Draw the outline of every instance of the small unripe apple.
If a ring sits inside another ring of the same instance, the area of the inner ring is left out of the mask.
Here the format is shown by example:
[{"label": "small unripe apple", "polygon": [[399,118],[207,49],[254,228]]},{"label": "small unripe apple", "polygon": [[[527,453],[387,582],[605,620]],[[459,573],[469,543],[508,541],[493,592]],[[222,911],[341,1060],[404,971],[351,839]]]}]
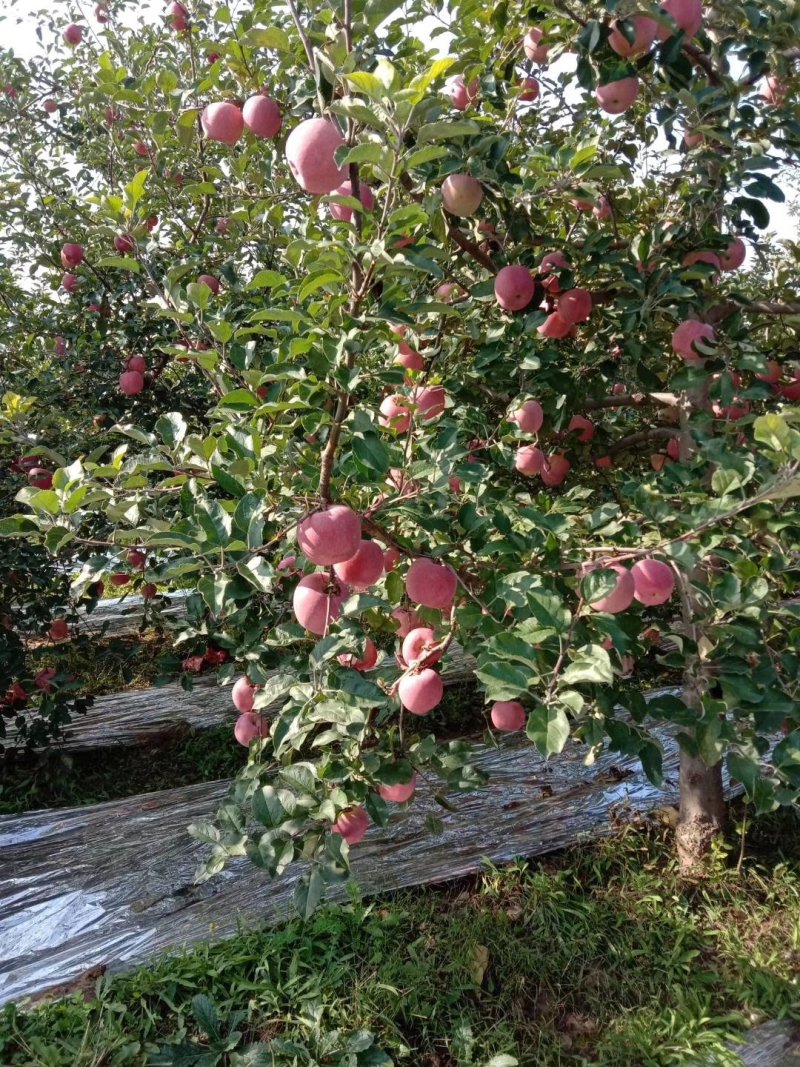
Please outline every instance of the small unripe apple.
[{"label": "small unripe apple", "polygon": [[395,395],[385,397],[379,406],[379,424],[385,428],[390,428],[399,433],[404,433],[408,431],[411,421],[411,416],[407,401],[402,396]]},{"label": "small unripe apple", "polygon": [[29,470],[27,476],[28,481],[31,486],[39,490],[49,490],[52,486],[53,477],[52,472],[45,468],[37,466]]},{"label": "small unripe apple", "polygon": [[479,97],[479,84],[476,78],[467,85],[465,83],[463,75],[456,75],[447,84],[448,93],[453,107],[460,111],[467,110]]},{"label": "small unripe apple", "polygon": [[571,463],[562,453],[553,453],[546,457],[541,473],[542,480],[547,486],[552,487],[562,484],[571,468]]},{"label": "small unripe apple", "polygon": [[386,801],[396,803],[404,803],[411,799],[415,792],[417,777],[418,774],[414,773],[410,782],[405,784],[396,784],[391,786],[379,785],[377,790],[380,797]]},{"label": "small unripe apple", "polygon": [[269,736],[269,723],[265,717],[252,711],[248,711],[239,715],[234,726],[234,737],[243,747],[248,747],[256,738],[263,739]]},{"label": "small unripe apple", "polygon": [[567,433],[576,433],[578,441],[582,443],[588,443],[593,439],[595,432],[595,427],[592,421],[583,415],[575,414],[571,419],[567,427]]},{"label": "small unripe apple", "polygon": [[222,101],[207,105],[201,115],[201,124],[207,138],[229,145],[234,145],[244,133],[244,117],[240,107],[229,101]]},{"label": "small unripe apple", "polygon": [[125,371],[120,375],[119,382],[119,386],[122,393],[128,396],[134,396],[141,392],[144,388],[144,377],[139,371]]},{"label": "small unripe apple", "polygon": [[509,265],[500,270],[495,279],[494,289],[497,302],[506,311],[518,311],[528,306],[533,298],[535,290],[535,281],[529,270],[521,265]]},{"label": "small unripe apple", "polygon": [[514,422],[523,433],[536,434],[542,427],[544,419],[544,413],[540,404],[534,400],[526,400],[509,414],[509,421]]},{"label": "small unripe apple", "polygon": [[747,252],[747,248],[744,242],[740,238],[736,237],[731,240],[726,250],[721,253],[719,257],[719,262],[722,270],[729,271],[735,270],[742,266],[746,257]]},{"label": "small unripe apple", "polygon": [[58,111],[58,106],[57,102],[53,99],[50,98],[45,100],[43,104],[43,108],[47,114],[53,114]]},{"label": "small unripe apple", "polygon": [[426,715],[441,702],[444,692],[444,686],[440,675],[431,668],[425,668],[417,673],[404,674],[399,681],[397,691],[400,699],[404,707],[414,715]]},{"label": "small unripe apple", "polygon": [[[362,180],[359,185],[359,200],[365,212],[369,213],[374,209],[375,201],[373,190]],[[346,205],[332,203],[328,205],[330,215],[336,220],[351,223],[354,210]],[[353,197],[352,184],[348,179],[332,191],[332,195],[338,195],[348,197]]]},{"label": "small unripe apple", "polygon": [[285,153],[289,168],[300,186],[307,192],[318,195],[330,193],[346,179],[345,170],[337,165],[334,156],[336,150],[344,145],[344,140],[338,128],[333,122],[318,117],[302,121],[294,128],[287,139]]},{"label": "small unripe apple", "polygon": [[490,713],[492,722],[495,728],[502,732],[515,732],[524,728],[527,719],[524,707],[517,701],[498,701],[493,704]]},{"label": "small unripe apple", "polygon": [[220,290],[220,282],[216,277],[208,274],[201,274],[196,278],[197,284],[205,285],[216,296]]},{"label": "small unripe apple", "polygon": [[[661,12],[671,15],[679,29],[683,31],[688,38],[694,37],[699,31],[703,22],[703,0],[662,0],[661,7]],[[660,26],[658,32],[660,39],[664,40],[671,36],[672,31],[667,26]]]},{"label": "small unripe apple", "polygon": [[635,15],[623,21],[633,32],[633,37],[631,41],[620,27],[620,20],[615,20],[609,38],[609,45],[617,54],[625,58],[641,55],[650,49],[656,37],[658,30],[658,23],[653,19],[643,15]]},{"label": "small unripe apple", "polygon": [[636,562],[631,569],[635,585],[635,598],[640,602],[647,605],[660,605],[670,599],[674,590],[675,579],[672,568],[667,564],[661,561],[652,559],[643,559]]},{"label": "small unripe apple", "polygon": [[360,671],[365,671],[370,670],[376,665],[378,657],[378,651],[374,643],[370,638],[366,638],[364,648],[363,654],[359,655],[351,653],[340,654],[337,658],[339,663],[343,666]]},{"label": "small unripe apple", "polygon": [[302,552],[311,563],[324,566],[341,563],[351,559],[361,548],[361,520],[353,510],[344,505],[333,505],[312,513],[301,521],[297,529],[297,542]]},{"label": "small unripe apple", "polygon": [[83,36],[83,28],[79,25],[75,24],[71,24],[67,26],[62,35],[64,42],[71,47],[75,47],[81,43]]},{"label": "small unripe apple", "polygon": [[620,564],[609,564],[601,563],[597,565],[602,569],[614,571],[618,575],[616,584],[609,594],[595,601],[590,602],[589,606],[595,611],[613,614],[619,613],[628,609],[633,601],[635,593],[635,582],[631,571]]},{"label": "small unripe apple", "polygon": [[616,115],[627,111],[637,99],[639,91],[639,83],[638,78],[631,76],[598,86],[595,91],[596,99],[601,109],[609,114]]},{"label": "small unripe apple", "polygon": [[337,820],[331,827],[331,832],[340,834],[349,845],[357,844],[361,842],[365,835],[369,825],[369,818],[364,808],[359,806],[355,806],[347,809],[340,814]]},{"label": "small unripe apple", "polygon": [[402,651],[402,656],[406,663],[413,666],[415,662],[423,657],[426,657],[426,665],[431,666],[440,661],[443,654],[441,650],[432,653],[431,649],[438,643],[434,631],[428,627],[417,627],[409,632],[403,640]]},{"label": "small unripe apple", "polygon": [[558,312],[552,312],[537,328],[537,332],[542,336],[553,339],[562,339],[568,335],[572,327],[571,324],[562,319]]},{"label": "small unripe apple", "polygon": [[515,458],[515,469],[520,473],[529,476],[536,476],[540,475],[545,463],[545,456],[541,449],[532,445],[528,445],[519,448],[516,453]]},{"label": "small unripe apple", "polygon": [[366,589],[375,584],[382,577],[384,570],[384,560],[383,551],[379,545],[373,541],[362,540],[357,550],[353,556],[342,562],[337,562],[334,566],[334,572],[345,583],[358,591]]},{"label": "small unripe apple", "polygon": [[256,686],[252,684],[246,676],[242,674],[234,684],[231,691],[231,697],[234,707],[240,712],[244,713],[252,711],[254,704],[256,690]]},{"label": "small unripe apple", "polygon": [[54,641],[59,641],[66,640],[69,636],[69,626],[65,619],[55,619],[51,624],[49,630],[49,636]]},{"label": "small unripe apple", "polygon": [[85,252],[82,245],[74,243],[65,243],[62,247],[60,255],[61,262],[65,270],[70,270],[79,266],[85,260]]},{"label": "small unripe apple", "polygon": [[570,326],[587,320],[590,316],[592,309],[592,296],[587,290],[575,288],[561,293],[557,302],[557,312],[560,318]]},{"label": "small unripe apple", "polygon": [[126,255],[134,251],[135,246],[133,238],[128,234],[118,234],[114,239],[114,249],[122,255]]},{"label": "small unripe apple", "polygon": [[701,354],[697,352],[694,346],[696,342],[714,343],[715,337],[715,331],[711,325],[691,319],[683,322],[676,328],[672,335],[671,342],[673,349],[687,361],[697,361],[703,358]]},{"label": "small unripe apple", "polygon": [[411,601],[431,608],[450,609],[457,587],[457,577],[455,572],[449,565],[439,563],[427,557],[419,557],[412,562],[406,577],[406,593]]},{"label": "small unripe apple", "polygon": [[459,173],[449,175],[442,184],[442,200],[444,208],[450,213],[459,217],[469,217],[476,212],[483,198],[483,190],[480,182],[468,174]]}]

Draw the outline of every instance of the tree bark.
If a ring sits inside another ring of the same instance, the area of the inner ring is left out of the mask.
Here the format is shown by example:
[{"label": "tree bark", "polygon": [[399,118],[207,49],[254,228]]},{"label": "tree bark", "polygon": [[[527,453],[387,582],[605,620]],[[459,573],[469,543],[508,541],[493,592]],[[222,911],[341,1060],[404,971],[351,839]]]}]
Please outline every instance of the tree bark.
[{"label": "tree bark", "polygon": [[688,875],[701,873],[705,866],[715,840],[724,829],[726,817],[722,780],[722,762],[710,768],[702,759],[682,750],[680,754],[680,770],[679,774],[680,792],[679,816],[676,832],[676,847],[681,873]]}]

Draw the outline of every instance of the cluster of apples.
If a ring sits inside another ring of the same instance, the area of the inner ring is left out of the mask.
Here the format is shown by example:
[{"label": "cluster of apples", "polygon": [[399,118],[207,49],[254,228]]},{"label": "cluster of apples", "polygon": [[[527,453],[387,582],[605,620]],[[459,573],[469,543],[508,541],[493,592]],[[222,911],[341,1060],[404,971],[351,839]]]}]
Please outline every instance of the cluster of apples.
[{"label": "cluster of apples", "polygon": [[630,569],[619,563],[606,560],[596,560],[584,566],[581,572],[583,576],[593,570],[600,568],[613,571],[617,576],[616,584],[610,592],[603,597],[588,604],[593,611],[615,614],[627,611],[635,600],[647,606],[656,606],[668,602],[674,591],[675,579],[672,567],[660,560],[648,557],[636,561]]}]

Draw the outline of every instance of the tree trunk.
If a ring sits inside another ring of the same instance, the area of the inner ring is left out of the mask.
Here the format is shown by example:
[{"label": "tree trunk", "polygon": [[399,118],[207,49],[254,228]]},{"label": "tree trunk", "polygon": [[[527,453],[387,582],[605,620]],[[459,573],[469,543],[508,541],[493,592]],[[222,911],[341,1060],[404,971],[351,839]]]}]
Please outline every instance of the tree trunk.
[{"label": "tree trunk", "polygon": [[679,780],[680,796],[679,817],[676,832],[676,846],[681,872],[685,874],[698,874],[704,867],[715,839],[724,829],[726,818],[722,780],[722,761],[709,768],[702,759],[682,750],[680,754],[680,771]]}]

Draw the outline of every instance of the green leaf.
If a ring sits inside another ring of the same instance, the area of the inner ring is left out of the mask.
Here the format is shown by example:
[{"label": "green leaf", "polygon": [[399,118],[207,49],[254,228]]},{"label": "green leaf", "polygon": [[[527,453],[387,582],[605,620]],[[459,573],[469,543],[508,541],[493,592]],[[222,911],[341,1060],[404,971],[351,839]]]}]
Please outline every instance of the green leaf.
[{"label": "green leaf", "polygon": [[441,120],[421,126],[416,142],[420,145],[432,142],[449,140],[473,135],[480,132],[481,127],[477,123],[470,120],[450,121]]},{"label": "green leaf", "polygon": [[188,426],[183,415],[178,412],[168,412],[158,418],[155,424],[155,430],[169,448],[174,448],[182,443],[188,431]]},{"label": "green leaf", "polygon": [[355,458],[366,473],[378,477],[383,477],[389,469],[390,463],[390,457],[387,447],[376,434],[370,432],[362,435],[355,436],[352,441],[352,447]]},{"label": "green leaf", "polygon": [[765,444],[774,451],[784,453],[788,451],[791,438],[790,430],[785,420],[780,414],[770,413],[757,418],[753,425],[754,438],[761,443]]},{"label": "green leaf", "polygon": [[356,72],[346,76],[348,82],[358,90],[365,93],[376,102],[382,100],[387,94],[386,88],[381,80],[373,74],[365,72]]},{"label": "green leaf", "polygon": [[295,906],[301,918],[308,919],[313,915],[322,898],[323,888],[323,879],[319,868],[315,866],[309,875],[305,875],[295,888],[294,899]]},{"label": "green leaf", "polygon": [[259,406],[260,402],[256,395],[247,389],[239,388],[225,394],[218,402],[218,407],[239,411],[245,411]]},{"label": "green leaf", "polygon": [[560,681],[566,684],[573,685],[592,683],[601,684],[611,684],[614,677],[609,654],[600,644],[588,644],[580,648],[567,668],[562,672]]},{"label": "green leaf", "polygon": [[413,152],[404,160],[405,167],[409,170],[429,162],[449,156],[449,152],[447,149],[433,145],[430,145]]},{"label": "green leaf", "polygon": [[18,537],[33,533],[38,532],[38,525],[31,519],[22,515],[15,515],[0,519],[0,537]]},{"label": "green leaf", "polygon": [[529,717],[526,729],[526,734],[547,759],[551,754],[557,754],[562,751],[570,735],[570,725],[566,713],[559,707],[552,707],[539,706],[532,711]]},{"label": "green leaf", "polygon": [[268,27],[253,27],[245,33],[241,39],[241,43],[246,47],[253,49],[266,48],[286,52],[291,51],[291,42],[286,32],[278,26],[273,25]]},{"label": "green leaf", "polygon": [[275,288],[287,284],[288,280],[282,275],[276,271],[265,269],[257,272],[245,288],[251,290],[263,288]]},{"label": "green leaf", "polygon": [[479,665],[475,672],[476,677],[481,681],[485,688],[487,697],[492,700],[511,700],[516,699],[528,689],[530,673],[505,661],[498,661],[493,658],[479,661]]},{"label": "green leaf", "polygon": [[109,256],[95,261],[94,265],[98,268],[110,268],[126,270],[136,273],[141,272],[141,265],[137,260],[129,257]]}]

